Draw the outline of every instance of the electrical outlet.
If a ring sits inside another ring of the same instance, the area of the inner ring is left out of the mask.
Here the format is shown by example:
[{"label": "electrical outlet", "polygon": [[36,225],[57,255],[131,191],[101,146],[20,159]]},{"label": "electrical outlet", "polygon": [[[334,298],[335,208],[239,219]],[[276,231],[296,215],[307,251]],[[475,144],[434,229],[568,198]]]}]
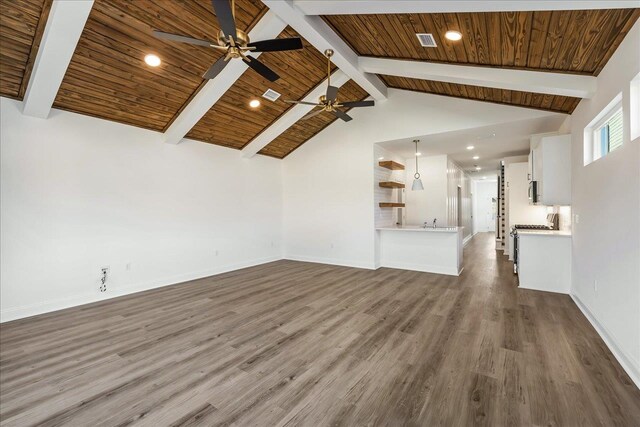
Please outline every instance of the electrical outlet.
[{"label": "electrical outlet", "polygon": [[596,278],[595,280],[594,278],[593,283],[594,292],[597,292],[598,290],[598,286]]},{"label": "electrical outlet", "polygon": [[215,256],[218,256],[219,254],[219,252],[216,248],[215,252]]},{"label": "electrical outlet", "polygon": [[331,243],[330,246],[333,250],[334,247],[334,243]]},{"label": "electrical outlet", "polygon": [[110,268],[108,266],[106,267],[101,268],[100,277],[100,284],[99,288],[100,292],[106,292],[107,290],[107,281],[109,276],[109,272]]},{"label": "electrical outlet", "polygon": [[575,214],[574,216],[574,220],[576,221],[573,221],[577,224],[579,224],[580,220],[580,218],[579,214]]},{"label": "electrical outlet", "polygon": [[125,269],[128,271],[132,270],[131,269],[131,264],[130,262],[126,264]]}]

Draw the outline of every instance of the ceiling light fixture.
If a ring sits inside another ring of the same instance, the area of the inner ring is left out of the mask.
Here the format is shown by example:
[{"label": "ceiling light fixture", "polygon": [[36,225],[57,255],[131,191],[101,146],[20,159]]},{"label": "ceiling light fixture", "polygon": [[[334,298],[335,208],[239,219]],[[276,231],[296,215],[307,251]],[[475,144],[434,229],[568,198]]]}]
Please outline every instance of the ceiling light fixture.
[{"label": "ceiling light fixture", "polygon": [[254,109],[259,107],[261,104],[259,100],[257,99],[253,99],[249,102],[249,106]]},{"label": "ceiling light fixture", "polygon": [[416,155],[417,156],[421,156],[422,153],[420,152],[416,152],[415,156]]},{"label": "ceiling light fixture", "polygon": [[424,187],[422,182],[420,178],[420,174],[418,171],[418,159],[419,155],[418,150],[418,144],[419,140],[415,140],[414,139],[416,156],[415,155],[416,163],[416,167],[414,176],[414,180],[412,185],[412,189],[413,191],[417,191],[424,190]]},{"label": "ceiling light fixture", "polygon": [[473,156],[474,161],[475,160],[478,160],[479,158],[479,156],[475,155],[477,156]]},{"label": "ceiling light fixture", "polygon": [[475,169],[476,171],[480,171],[481,169],[481,167],[477,167],[476,165]]},{"label": "ceiling light fixture", "polygon": [[145,63],[150,66],[152,67],[156,67],[160,65],[161,64],[161,60],[160,59],[157,55],[153,54],[147,54],[144,58]]},{"label": "ceiling light fixture", "polygon": [[445,37],[449,40],[454,41],[458,41],[462,39],[462,35],[460,32],[451,30],[452,31],[448,31],[445,33]]},{"label": "ceiling light fixture", "polygon": [[468,146],[465,148],[468,150],[473,150],[475,147],[472,145]]},{"label": "ceiling light fixture", "polygon": [[384,160],[384,157],[379,157],[378,160]]}]

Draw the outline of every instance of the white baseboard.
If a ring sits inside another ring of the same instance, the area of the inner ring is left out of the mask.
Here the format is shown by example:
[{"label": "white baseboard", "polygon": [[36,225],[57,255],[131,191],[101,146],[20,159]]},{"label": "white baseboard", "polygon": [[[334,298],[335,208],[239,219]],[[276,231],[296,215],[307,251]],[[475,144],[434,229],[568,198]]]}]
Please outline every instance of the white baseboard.
[{"label": "white baseboard", "polygon": [[465,247],[474,236],[475,234],[471,235],[470,235],[465,238],[464,237],[463,243],[463,247]]},{"label": "white baseboard", "polygon": [[212,269],[172,276],[164,278],[152,280],[114,289],[114,291],[103,294],[90,293],[72,296],[15,307],[6,308],[0,311],[0,323],[24,318],[96,302],[114,298],[148,290],[198,279],[271,262],[277,261],[282,259],[282,257],[276,256],[256,259],[240,263],[230,264]]},{"label": "white baseboard", "polygon": [[314,257],[295,255],[285,255],[284,259],[295,261],[315,263],[332,265],[366,269],[373,270],[377,269],[375,263],[369,263],[358,261],[353,261],[337,259],[318,257]]},{"label": "white baseboard", "polygon": [[638,388],[640,389],[640,367],[617,343],[613,336],[596,318],[586,304],[581,301],[577,294],[571,293],[570,296],[585,316],[596,330],[616,359]]}]

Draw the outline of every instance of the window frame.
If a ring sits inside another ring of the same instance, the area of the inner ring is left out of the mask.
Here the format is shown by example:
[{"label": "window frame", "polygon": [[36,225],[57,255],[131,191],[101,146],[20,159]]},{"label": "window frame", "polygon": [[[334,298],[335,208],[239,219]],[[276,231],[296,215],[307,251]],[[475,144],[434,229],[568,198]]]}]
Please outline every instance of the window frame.
[{"label": "window frame", "polygon": [[[622,100],[612,106],[606,114],[592,126],[593,150],[593,162],[603,157],[612,152],[610,145],[610,138],[611,134],[609,128],[608,122],[612,119],[620,112],[623,129],[624,127],[624,114]],[[602,139],[602,131],[606,130],[607,135],[606,144],[605,148],[605,143]],[[620,145],[621,146],[624,142],[624,136],[622,136],[623,140]]]}]

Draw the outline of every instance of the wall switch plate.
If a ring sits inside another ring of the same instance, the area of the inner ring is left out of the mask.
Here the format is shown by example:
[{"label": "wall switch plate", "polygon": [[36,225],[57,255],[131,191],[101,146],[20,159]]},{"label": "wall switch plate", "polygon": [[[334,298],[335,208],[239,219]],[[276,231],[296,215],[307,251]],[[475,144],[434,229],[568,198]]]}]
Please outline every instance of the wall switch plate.
[{"label": "wall switch plate", "polygon": [[574,221],[577,225],[579,223],[580,219],[579,214],[574,214]]}]

